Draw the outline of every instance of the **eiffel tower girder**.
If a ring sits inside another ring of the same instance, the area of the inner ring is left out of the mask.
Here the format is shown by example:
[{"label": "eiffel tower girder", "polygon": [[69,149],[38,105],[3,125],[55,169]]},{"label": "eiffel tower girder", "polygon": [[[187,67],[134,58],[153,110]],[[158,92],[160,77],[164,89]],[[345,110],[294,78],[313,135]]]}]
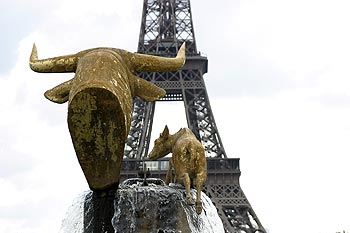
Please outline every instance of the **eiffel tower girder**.
[{"label": "eiffel tower girder", "polygon": [[[228,158],[225,151],[217,128],[207,93],[203,76],[207,72],[208,60],[197,51],[190,4],[190,0],[144,0],[138,47],[138,53],[174,57],[182,43],[186,41],[186,63],[181,70],[174,72],[154,72],[150,73],[144,72],[137,75],[147,80],[166,90],[166,95],[159,101],[183,101],[188,126],[205,147],[208,164],[208,179],[203,191],[209,196],[216,207],[221,218],[226,232],[244,232],[249,233],[266,232],[243,192],[239,183],[240,172],[239,159]],[[143,166],[144,161],[151,169],[152,176],[164,179],[168,166],[168,158],[156,162],[145,160],[150,146],[150,141],[156,102],[146,102],[138,98],[134,98],[132,121],[130,131],[125,148],[123,166],[121,174],[121,181],[135,176]]]}]

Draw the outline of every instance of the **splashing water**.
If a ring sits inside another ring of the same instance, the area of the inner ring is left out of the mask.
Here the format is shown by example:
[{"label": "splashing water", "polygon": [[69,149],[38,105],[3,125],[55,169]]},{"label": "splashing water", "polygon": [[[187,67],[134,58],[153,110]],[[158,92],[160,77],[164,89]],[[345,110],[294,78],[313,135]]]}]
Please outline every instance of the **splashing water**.
[{"label": "splashing water", "polygon": [[[192,233],[224,233],[224,227],[215,207],[210,199],[206,194],[202,192],[201,195],[203,212],[198,216],[198,222],[199,220],[200,224],[196,225],[200,227],[195,227],[193,223],[196,223],[196,221],[189,221],[191,230]],[[192,188],[191,192],[193,199],[194,197],[195,200],[197,191],[193,189]],[[187,215],[188,218],[194,216],[193,213],[189,213],[187,209],[185,208],[186,213],[187,211]]]},{"label": "splashing water", "polygon": [[[187,206],[184,188],[179,185],[166,186],[154,185],[144,186],[140,185],[121,186],[118,190],[114,201],[117,206],[114,210],[114,215],[111,221],[114,228],[114,232],[127,232],[132,233],[141,232],[171,232],[176,233],[181,232],[204,233],[224,233],[224,227],[215,207],[208,196],[203,193],[201,195],[203,211],[200,215],[197,214],[194,206]],[[88,191],[78,196],[68,210],[64,219],[59,233],[84,233],[84,205],[87,200],[86,196],[92,192]],[[191,193],[194,199],[196,198],[196,190],[192,189]],[[177,227],[181,225],[180,229]]]},{"label": "splashing water", "polygon": [[73,202],[73,203],[67,210],[65,219],[63,219],[59,233],[83,233],[84,215],[84,204],[86,197],[86,195],[91,191],[86,191],[78,196]]}]

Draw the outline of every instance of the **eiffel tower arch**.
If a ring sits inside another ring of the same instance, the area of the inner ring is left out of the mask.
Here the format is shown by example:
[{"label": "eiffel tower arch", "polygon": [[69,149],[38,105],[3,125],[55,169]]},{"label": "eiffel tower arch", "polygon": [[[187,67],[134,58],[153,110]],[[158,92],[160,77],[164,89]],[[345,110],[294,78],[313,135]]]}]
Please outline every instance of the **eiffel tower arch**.
[{"label": "eiffel tower arch", "polygon": [[[223,222],[226,232],[266,232],[244,194],[239,183],[240,172],[239,159],[228,158],[224,149],[213,115],[203,77],[207,70],[208,62],[207,57],[201,55],[197,48],[192,19],[190,0],[144,0],[138,47],[138,53],[174,57],[182,43],[186,42],[186,61],[184,66],[181,70],[174,72],[144,72],[137,75],[147,80],[166,90],[166,96],[159,101],[183,101],[188,126],[202,143],[205,149],[208,163],[208,179],[203,191],[209,196],[216,207],[219,215]],[[136,97],[133,101],[133,113],[131,127],[125,148],[123,166],[121,174],[121,181],[134,176],[140,168],[143,159],[147,156],[150,145],[150,141],[156,102],[146,102]],[[151,165],[152,175],[164,179],[168,162],[166,158],[155,163],[146,161],[146,164]]]}]

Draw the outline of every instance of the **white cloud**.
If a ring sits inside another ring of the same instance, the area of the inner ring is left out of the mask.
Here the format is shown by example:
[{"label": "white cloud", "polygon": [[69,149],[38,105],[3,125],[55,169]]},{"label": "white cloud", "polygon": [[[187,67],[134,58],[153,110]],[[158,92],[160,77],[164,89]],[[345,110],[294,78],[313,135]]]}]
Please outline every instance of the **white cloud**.
[{"label": "white cloud", "polygon": [[[224,99],[214,99],[215,112],[218,127],[228,156],[241,158],[241,167],[242,173],[241,184],[245,192],[263,224],[273,232],[281,232],[280,226],[290,226],[282,232],[314,232],[316,228],[320,232],[334,231],[337,229],[323,222],[331,221],[333,225],[340,226],[349,229],[347,217],[350,203],[340,198],[350,195],[350,190],[344,186],[350,173],[347,168],[349,160],[350,149],[347,145],[350,138],[350,124],[347,120],[350,116],[349,108],[327,106],[313,100],[308,100],[308,92],[303,90],[296,90],[278,94],[272,97],[261,98],[251,97]],[[302,230],[289,225],[296,221],[298,226],[303,226]],[[331,217],[324,213],[329,211],[336,214]],[[323,209],[323,211],[312,211],[316,209]]]}]

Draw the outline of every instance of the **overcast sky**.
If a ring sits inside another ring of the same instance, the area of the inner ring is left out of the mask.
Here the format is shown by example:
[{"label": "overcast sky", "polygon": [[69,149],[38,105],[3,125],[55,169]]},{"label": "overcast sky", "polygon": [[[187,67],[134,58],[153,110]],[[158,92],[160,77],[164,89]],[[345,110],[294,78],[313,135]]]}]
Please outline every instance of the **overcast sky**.
[{"label": "overcast sky", "polygon": [[[191,0],[197,48],[209,59],[209,71],[204,77],[218,129],[228,157],[240,157],[242,175],[239,183],[263,225],[272,233],[333,233],[344,230],[350,231],[350,146],[350,26],[350,2],[346,0],[267,0],[263,1],[243,0],[219,0],[213,1]],[[84,49],[101,46],[117,47],[136,52],[141,19],[143,0],[101,0],[97,1],[77,0],[1,0],[0,5],[0,52],[0,232],[13,233],[37,233],[58,232],[66,211],[76,197],[88,188],[74,152],[66,122],[67,104],[55,104],[42,97],[45,91],[62,82],[71,78],[74,74],[37,74],[29,69],[28,61],[33,42],[37,45],[39,58],[43,58],[75,53]],[[163,102],[156,106],[154,133],[159,134],[166,123],[172,132],[176,131],[186,123],[182,102],[172,104]]]}]

